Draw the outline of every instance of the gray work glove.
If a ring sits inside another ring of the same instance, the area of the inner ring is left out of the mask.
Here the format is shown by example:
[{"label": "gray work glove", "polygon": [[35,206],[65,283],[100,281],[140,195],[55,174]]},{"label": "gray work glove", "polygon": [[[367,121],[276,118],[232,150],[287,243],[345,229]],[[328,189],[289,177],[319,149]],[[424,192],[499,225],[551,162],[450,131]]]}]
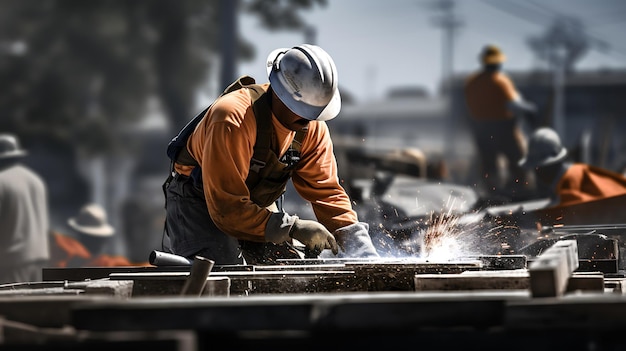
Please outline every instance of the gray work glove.
[{"label": "gray work glove", "polygon": [[333,235],[320,223],[312,220],[307,220],[296,218],[289,233],[290,237],[299,241],[306,246],[307,249],[313,252],[320,252],[326,249],[330,249],[334,254],[338,254],[338,245]]},{"label": "gray work glove", "polygon": [[[340,228],[335,231],[334,235],[341,250],[338,254],[333,252],[338,258],[376,258],[380,257],[375,248],[369,235],[369,224],[362,222],[359,222]],[[323,258],[332,258],[329,253],[326,251],[319,256]]]}]

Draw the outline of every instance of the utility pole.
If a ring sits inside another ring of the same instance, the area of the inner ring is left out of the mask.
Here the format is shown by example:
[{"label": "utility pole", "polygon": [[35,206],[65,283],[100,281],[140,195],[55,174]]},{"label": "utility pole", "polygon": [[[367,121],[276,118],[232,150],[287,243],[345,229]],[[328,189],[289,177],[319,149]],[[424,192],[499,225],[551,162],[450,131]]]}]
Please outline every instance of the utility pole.
[{"label": "utility pole", "polygon": [[454,56],[454,41],[457,29],[463,25],[463,22],[455,15],[455,0],[439,0],[432,3],[431,8],[440,13],[437,17],[433,18],[433,24],[438,27],[442,28],[442,53],[441,57],[442,65],[442,75],[441,80],[440,93],[449,97],[451,85],[451,80],[453,72]]},{"label": "utility pole", "polygon": [[444,157],[447,164],[455,165],[454,160],[459,153],[457,151],[457,139],[458,118],[454,113],[452,93],[452,82],[454,58],[454,41],[457,30],[464,23],[455,15],[455,0],[439,0],[430,4],[430,7],[439,13],[433,20],[433,24],[438,27],[442,28],[442,47],[441,62],[442,74],[439,91],[439,95],[447,100],[444,115],[446,119],[446,126],[443,132],[444,136],[449,142],[445,143]]},{"label": "utility pole", "polygon": [[307,24],[308,25],[305,25],[303,29],[304,37],[304,43],[308,44],[317,45],[317,31],[315,27],[311,25]]}]

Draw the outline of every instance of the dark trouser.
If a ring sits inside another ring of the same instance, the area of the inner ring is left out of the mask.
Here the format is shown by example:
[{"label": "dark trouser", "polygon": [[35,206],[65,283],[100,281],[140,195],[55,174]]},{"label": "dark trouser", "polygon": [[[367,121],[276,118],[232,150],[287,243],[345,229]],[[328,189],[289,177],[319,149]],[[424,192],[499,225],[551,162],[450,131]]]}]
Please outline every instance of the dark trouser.
[{"label": "dark trouser", "polygon": [[[495,121],[472,121],[471,124],[477,147],[478,157],[481,162],[481,178],[486,186],[488,192],[495,192],[511,196],[518,195],[526,186],[528,176],[525,170],[518,166],[519,160],[525,155],[526,149],[526,141],[524,136],[522,130],[514,119],[509,120]],[[498,156],[503,154],[507,161],[508,177],[505,179],[498,166]]]},{"label": "dark trouser", "polygon": [[170,240],[172,253],[192,259],[197,255],[213,260],[217,265],[244,264],[244,259],[246,264],[274,264],[278,258],[300,258],[296,250],[287,244],[260,243],[240,240],[226,234],[219,229],[210,217],[202,189],[193,185],[193,178],[177,174],[166,188],[166,230]]}]

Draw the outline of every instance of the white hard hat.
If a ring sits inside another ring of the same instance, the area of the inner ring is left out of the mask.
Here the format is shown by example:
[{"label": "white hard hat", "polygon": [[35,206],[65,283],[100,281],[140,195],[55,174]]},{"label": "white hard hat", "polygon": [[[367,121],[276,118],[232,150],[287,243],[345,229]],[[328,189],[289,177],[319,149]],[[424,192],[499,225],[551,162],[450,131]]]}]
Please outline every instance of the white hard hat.
[{"label": "white hard hat", "polygon": [[315,45],[305,44],[290,48],[283,48],[274,50],[268,55],[267,64],[267,73],[272,88],[280,100],[294,113],[309,120],[327,121],[337,116],[341,107],[341,100],[338,88],[338,80],[336,67],[332,59],[327,52]]},{"label": "white hard hat", "polygon": [[114,235],[114,229],[111,225],[107,223],[107,215],[103,207],[97,204],[87,204],[81,208],[78,214],[74,217],[68,219],[68,224],[77,231],[84,234],[101,237],[106,237]]},{"label": "white hard hat", "polygon": [[528,150],[528,155],[519,161],[519,165],[524,168],[532,168],[554,164],[560,162],[566,158],[567,154],[567,149],[562,146],[560,138],[556,131],[548,127],[543,127],[536,130],[529,139]]},{"label": "white hard hat", "polygon": [[27,152],[21,148],[18,138],[14,135],[10,134],[0,134],[0,159],[16,158],[26,156]]}]

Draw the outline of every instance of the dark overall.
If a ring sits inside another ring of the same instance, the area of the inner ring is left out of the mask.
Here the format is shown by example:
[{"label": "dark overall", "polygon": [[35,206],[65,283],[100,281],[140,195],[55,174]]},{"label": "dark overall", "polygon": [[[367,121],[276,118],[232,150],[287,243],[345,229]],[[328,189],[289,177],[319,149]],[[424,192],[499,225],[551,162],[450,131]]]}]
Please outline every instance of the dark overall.
[{"label": "dark overall", "polygon": [[[196,165],[190,176],[175,173],[172,166],[172,173],[164,185],[166,200],[166,219],[165,230],[170,239],[172,252],[190,259],[197,255],[210,259],[219,265],[242,264],[244,259],[247,264],[274,264],[278,258],[286,259],[301,258],[290,243],[276,244],[268,242],[256,242],[240,240],[221,231],[210,217],[204,195],[200,167],[187,151],[186,146],[187,139],[197,124],[203,117],[208,108],[189,123],[170,143],[176,142],[181,147],[172,154],[168,148],[168,156],[181,165]],[[298,132],[285,156],[279,160],[271,145],[275,137],[271,119],[270,92],[266,92],[259,86],[248,81],[242,82],[243,78],[226,89],[224,94],[244,86],[249,87],[253,98],[253,107],[257,123],[257,137],[250,165],[250,171],[246,182],[252,201],[262,207],[274,206],[276,201],[285,193],[287,183],[299,159],[299,147],[306,131]]]}]

